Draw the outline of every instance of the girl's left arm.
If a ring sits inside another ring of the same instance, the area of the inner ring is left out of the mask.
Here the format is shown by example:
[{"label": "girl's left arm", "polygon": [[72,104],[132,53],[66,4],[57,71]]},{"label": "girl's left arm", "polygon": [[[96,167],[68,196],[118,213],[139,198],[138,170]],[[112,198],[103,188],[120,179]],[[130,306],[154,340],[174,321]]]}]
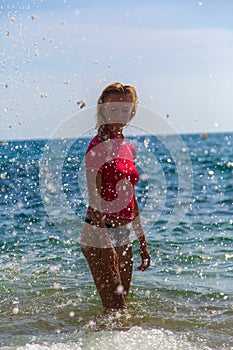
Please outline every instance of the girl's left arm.
[{"label": "girl's left arm", "polygon": [[138,238],[139,244],[139,251],[141,256],[142,262],[142,264],[136,269],[143,271],[147,269],[150,265],[150,254],[148,248],[146,239],[140,216],[140,210],[138,202],[135,193],[134,194],[135,216],[135,217],[132,223],[132,224],[134,231]]}]

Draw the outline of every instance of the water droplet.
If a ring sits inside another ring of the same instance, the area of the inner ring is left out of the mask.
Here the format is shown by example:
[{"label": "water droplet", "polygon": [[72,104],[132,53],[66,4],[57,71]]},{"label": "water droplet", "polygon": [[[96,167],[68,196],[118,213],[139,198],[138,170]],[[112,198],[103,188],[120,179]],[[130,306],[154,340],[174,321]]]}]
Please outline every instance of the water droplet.
[{"label": "water droplet", "polygon": [[16,315],[19,313],[19,308],[18,307],[14,307],[12,311],[13,314]]},{"label": "water droplet", "polygon": [[117,293],[119,294],[123,294],[124,292],[124,287],[121,285],[120,284],[117,288]]},{"label": "water droplet", "polygon": [[55,282],[54,284],[54,288],[57,289],[61,288],[60,287],[60,284]]},{"label": "water droplet", "polygon": [[78,101],[77,100],[77,104],[81,109],[85,107],[86,106],[86,102],[82,99]]}]

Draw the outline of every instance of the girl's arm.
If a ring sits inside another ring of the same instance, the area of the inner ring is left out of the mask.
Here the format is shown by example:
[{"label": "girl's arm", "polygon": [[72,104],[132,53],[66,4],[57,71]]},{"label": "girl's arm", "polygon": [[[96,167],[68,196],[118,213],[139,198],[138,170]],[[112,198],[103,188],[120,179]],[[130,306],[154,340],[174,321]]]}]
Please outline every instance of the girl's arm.
[{"label": "girl's arm", "polygon": [[89,201],[91,212],[91,217],[93,221],[95,226],[100,227],[105,227],[104,222],[104,217],[103,213],[101,209],[101,174],[95,172],[89,171],[87,171],[86,174],[88,190]]},{"label": "girl's arm", "polygon": [[87,171],[86,175],[87,181],[89,200],[90,207],[91,213],[91,218],[96,228],[94,229],[98,229],[97,235],[99,242],[99,247],[104,248],[111,248],[112,250],[113,246],[111,240],[107,232],[105,224],[105,217],[101,209],[101,174],[96,174],[96,172]]},{"label": "girl's arm", "polygon": [[132,224],[134,231],[138,238],[139,244],[139,251],[141,256],[142,262],[142,264],[136,269],[143,271],[147,269],[150,265],[150,254],[148,248],[144,231],[141,221],[139,204],[138,203],[135,193],[134,194],[135,216],[135,217]]}]

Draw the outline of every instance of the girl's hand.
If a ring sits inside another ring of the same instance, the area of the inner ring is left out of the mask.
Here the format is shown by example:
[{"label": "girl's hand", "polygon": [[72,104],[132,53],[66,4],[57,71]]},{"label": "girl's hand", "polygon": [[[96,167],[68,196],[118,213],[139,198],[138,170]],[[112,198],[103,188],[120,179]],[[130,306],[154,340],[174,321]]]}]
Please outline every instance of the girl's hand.
[{"label": "girl's hand", "polygon": [[137,267],[137,270],[141,271],[145,271],[150,265],[150,254],[148,250],[148,248],[146,242],[142,242],[144,243],[140,244],[140,253],[142,261],[142,263],[141,265]]}]

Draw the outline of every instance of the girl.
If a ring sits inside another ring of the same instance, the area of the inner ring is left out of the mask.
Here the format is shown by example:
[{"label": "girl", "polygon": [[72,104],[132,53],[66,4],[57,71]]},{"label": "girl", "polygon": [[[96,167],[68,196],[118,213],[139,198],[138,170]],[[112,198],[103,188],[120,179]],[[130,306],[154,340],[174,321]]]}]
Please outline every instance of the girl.
[{"label": "girl", "polygon": [[142,262],[138,269],[144,272],[150,265],[150,256],[141,222],[138,202],[135,195],[134,187],[139,179],[139,174],[135,166],[136,149],[129,143],[124,140],[123,129],[130,123],[136,112],[138,98],[135,90],[132,86],[114,83],[104,89],[97,103],[97,134],[90,142],[86,152],[86,174],[89,198],[89,205],[81,237],[81,245],[82,251],[89,264],[95,283],[105,309],[116,310],[126,308],[125,301],[129,292],[132,276],[133,263],[132,246],[130,239],[130,232],[131,226],[138,237]]}]

